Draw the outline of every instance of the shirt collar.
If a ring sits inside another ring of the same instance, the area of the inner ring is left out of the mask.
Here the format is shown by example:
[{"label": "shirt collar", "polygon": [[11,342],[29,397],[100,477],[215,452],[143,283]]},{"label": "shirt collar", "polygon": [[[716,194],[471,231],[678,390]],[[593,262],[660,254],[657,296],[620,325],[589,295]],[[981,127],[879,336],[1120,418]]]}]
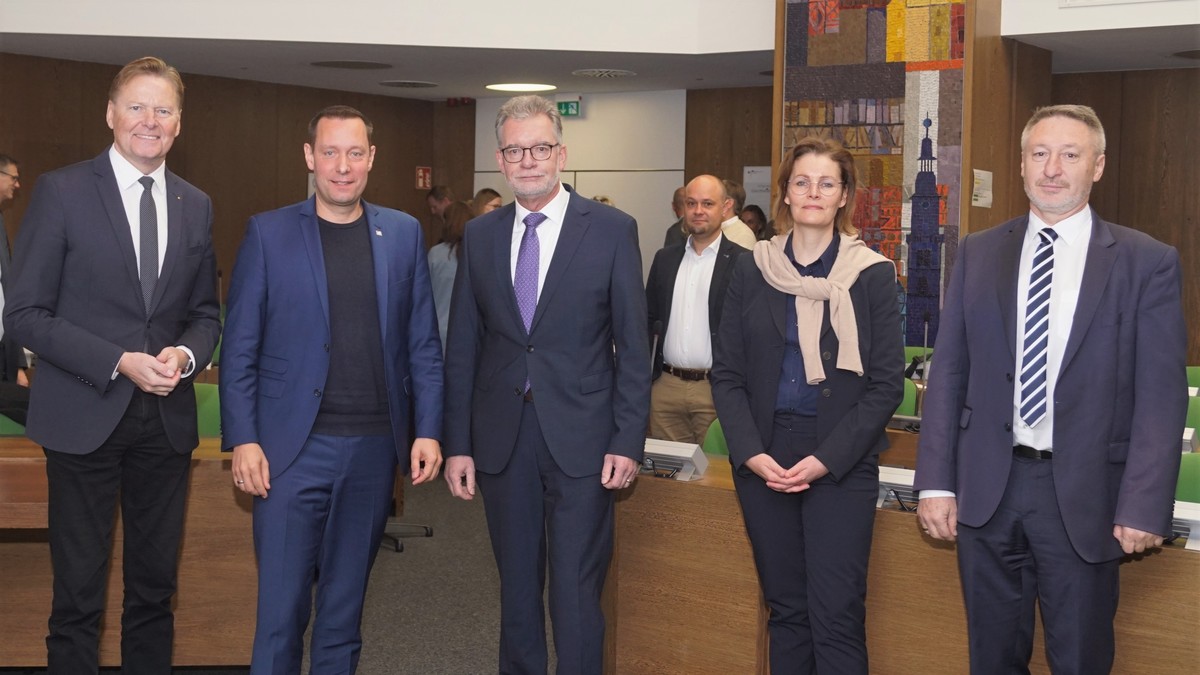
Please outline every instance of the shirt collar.
[{"label": "shirt collar", "polygon": [[[561,225],[564,220],[567,207],[570,197],[570,193],[560,181],[558,188],[558,192],[539,212],[546,216],[551,222]],[[524,219],[531,211],[522,206],[519,202],[514,201],[516,214],[516,222],[524,225]]]},{"label": "shirt collar", "polygon": [[109,156],[119,190],[124,191],[135,185],[141,177],[147,175],[153,178],[156,186],[165,190],[165,160],[150,174],[144,174],[116,150],[115,146],[110,146]]},{"label": "shirt collar", "polygon": [[806,266],[798,263],[795,258],[792,245],[793,233],[788,234],[784,247],[785,254],[791,263],[799,270],[813,272],[813,268],[818,262],[822,264],[824,274],[828,275],[837,257],[838,247],[840,243],[840,234],[835,231],[831,241],[829,245],[816,261]]},{"label": "shirt collar", "polygon": [[711,254],[715,256],[720,246],[724,235],[719,234],[716,238],[699,253],[696,253],[692,244],[693,236],[689,235],[685,244],[685,250],[690,253],[699,257]]},{"label": "shirt collar", "polygon": [[1052,227],[1064,243],[1069,246],[1083,240],[1090,232],[1092,221],[1092,211],[1090,207],[1085,207],[1078,212],[1052,226],[1048,225],[1031,211],[1029,215],[1029,222],[1025,239],[1036,238],[1043,228]]}]

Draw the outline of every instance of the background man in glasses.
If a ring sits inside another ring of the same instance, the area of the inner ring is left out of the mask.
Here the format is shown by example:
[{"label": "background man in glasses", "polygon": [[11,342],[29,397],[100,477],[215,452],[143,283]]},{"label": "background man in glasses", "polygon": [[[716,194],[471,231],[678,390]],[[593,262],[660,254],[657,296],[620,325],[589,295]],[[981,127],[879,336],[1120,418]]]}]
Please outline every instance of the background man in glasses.
[{"label": "background man in glasses", "polygon": [[1035,111],[1021,137],[1021,172],[1031,207],[1026,215],[962,239],[948,290],[936,347],[937,361],[926,394],[914,488],[920,491],[919,516],[923,528],[935,539],[956,541],[968,623],[971,673],[1025,673],[1032,653],[1034,601],[1041,607],[1048,662],[1053,673],[1109,673],[1114,659],[1113,620],[1117,607],[1120,556],[1159,546],[1170,532],[1186,403],[1185,336],[1178,251],[1139,232],[1104,221],[1088,205],[1089,191],[1105,170],[1105,130],[1091,107],[1060,104]]},{"label": "background man in glasses", "polygon": [[[23,349],[12,339],[11,335],[0,327],[0,402],[0,412],[22,424],[26,421],[29,382],[26,368],[28,364]],[[7,154],[0,154],[0,210],[13,201],[17,190],[21,186],[18,162]],[[0,213],[0,296],[0,313],[4,306],[4,298],[12,281],[11,260],[9,238],[2,213]]]},{"label": "background man in glasses", "polygon": [[631,216],[568,191],[558,178],[567,158],[556,104],[538,96],[521,96],[504,103],[496,118],[497,162],[517,201],[471,221],[466,230],[451,309],[446,370],[446,479],[454,496],[471,500],[480,486],[501,581],[500,673],[545,673],[547,664],[542,593],[548,558],[551,572],[549,599],[559,673],[598,673],[602,670],[604,622],[599,599],[612,550],[614,491],[631,485],[643,454],[649,392],[646,316],[636,224]]},{"label": "background man in glasses", "polygon": [[172,607],[192,450],[198,445],[197,412],[191,376],[209,362],[220,332],[215,258],[211,241],[212,208],[209,197],[165,168],[165,159],[180,129],[184,88],[178,72],[158,58],[144,56],[121,68],[110,87],[106,116],[114,143],[97,157],[41,176],[17,239],[14,284],[5,306],[5,328],[41,358],[31,395],[27,435],[45,448],[49,489],[49,537],[55,587],[47,641],[49,673],[97,673],[99,625],[104,606],[115,509],[119,492],[124,534],[124,608],[121,621],[121,656],[123,673],[170,673],[173,636]]}]

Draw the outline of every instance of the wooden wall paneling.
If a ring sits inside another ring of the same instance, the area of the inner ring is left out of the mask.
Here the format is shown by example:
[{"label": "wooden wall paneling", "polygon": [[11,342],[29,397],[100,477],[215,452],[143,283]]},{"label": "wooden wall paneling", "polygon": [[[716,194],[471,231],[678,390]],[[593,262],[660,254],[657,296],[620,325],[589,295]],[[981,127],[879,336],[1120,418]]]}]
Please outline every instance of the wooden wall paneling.
[{"label": "wooden wall paneling", "polygon": [[[374,186],[382,192],[380,202],[401,210],[417,218],[421,223],[427,248],[440,241],[441,225],[429,212],[426,197],[428,190],[416,188],[415,171],[417,166],[437,167],[439,163],[434,139],[436,104],[432,102],[395,99],[399,104],[394,106],[385,125],[389,125],[394,138],[387,141],[388,147],[379,146],[379,152],[386,152],[385,171],[377,178],[373,176]],[[473,121],[469,142],[471,146],[464,156],[447,157],[442,165],[457,167],[446,171],[452,175],[464,170],[473,174]],[[434,168],[434,184],[438,184],[438,169]],[[473,183],[467,182],[462,188],[468,191]],[[381,124],[377,121],[376,127],[379,134]],[[377,153],[377,170],[381,161]]]},{"label": "wooden wall paneling", "polygon": [[469,200],[473,197],[474,173],[473,161],[474,153],[476,104],[470,104],[451,106],[444,102],[434,102],[432,106],[434,132],[433,136],[435,161],[432,174],[434,184],[445,184],[450,186],[459,200]]},{"label": "wooden wall paneling", "polygon": [[[964,136],[961,211],[965,216],[961,224],[961,234],[994,226],[1028,209],[1020,176],[1019,155],[1020,133],[1033,108],[1048,104],[1051,99],[1050,52],[1000,37],[1000,0],[980,0],[967,5],[967,45],[964,72]],[[990,170],[993,176],[993,205],[989,208],[971,206],[971,188],[974,180],[973,169]]]},{"label": "wooden wall paneling", "polygon": [[1119,214],[1108,217],[1119,223],[1142,231],[1177,248],[1183,261],[1183,304],[1188,323],[1188,363],[1200,365],[1200,274],[1196,273],[1200,256],[1200,174],[1195,157],[1200,140],[1200,68],[1123,73],[1123,109],[1128,111],[1121,129],[1120,156],[1122,167],[1120,185],[1121,197]]},{"label": "wooden wall paneling", "polygon": [[772,160],[771,141],[775,133],[772,129],[774,91],[772,87],[746,87],[725,89],[691,90],[687,92],[684,171],[686,181],[702,174],[712,174],[721,178],[741,182],[743,166],[769,165]]},{"label": "wooden wall paneling", "polygon": [[245,80],[188,75],[185,79],[186,93],[180,133],[168,159],[168,166],[186,180],[210,195],[213,201],[213,239],[218,268],[222,273],[222,294],[227,291],[237,251],[248,219],[251,215],[280,206],[274,190],[280,159],[276,151],[277,101],[278,87]]},{"label": "wooden wall paneling", "polygon": [[[1120,215],[1121,183],[1124,162],[1121,156],[1121,142],[1123,122],[1123,74],[1118,72],[1061,74],[1053,76],[1052,104],[1083,104],[1094,108],[1105,128],[1106,144],[1106,166],[1101,180],[1092,187],[1090,203],[1102,217],[1115,221]],[[1146,119],[1138,114],[1137,119],[1141,121]]]}]

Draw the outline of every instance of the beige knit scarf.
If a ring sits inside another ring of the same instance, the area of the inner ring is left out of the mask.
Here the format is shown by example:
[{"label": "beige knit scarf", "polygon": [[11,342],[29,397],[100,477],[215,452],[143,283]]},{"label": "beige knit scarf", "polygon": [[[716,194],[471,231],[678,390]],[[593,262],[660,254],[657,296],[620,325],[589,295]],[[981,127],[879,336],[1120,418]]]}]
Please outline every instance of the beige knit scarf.
[{"label": "beige knit scarf", "polygon": [[840,239],[837,256],[827,278],[801,276],[784,251],[788,237],[788,232],[757,243],[753,251],[755,263],[771,286],[786,294],[795,296],[798,324],[798,338],[808,384],[818,384],[826,379],[820,356],[820,337],[825,300],[829,301],[831,326],[839,343],[837,368],[854,372],[860,376],[864,373],[860,355],[855,311],[849,290],[863,270],[882,261],[893,262],[869,248],[855,236],[836,234]]}]

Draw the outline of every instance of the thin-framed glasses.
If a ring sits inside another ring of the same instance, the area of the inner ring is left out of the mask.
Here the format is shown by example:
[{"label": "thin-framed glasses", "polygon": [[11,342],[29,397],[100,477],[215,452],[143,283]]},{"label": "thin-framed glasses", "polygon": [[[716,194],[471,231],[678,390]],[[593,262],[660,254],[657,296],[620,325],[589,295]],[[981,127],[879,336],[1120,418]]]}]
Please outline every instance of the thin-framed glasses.
[{"label": "thin-framed glasses", "polygon": [[[837,193],[844,182],[823,178],[815,183],[820,194],[824,196],[831,196]],[[810,194],[813,183],[807,178],[798,178],[789,183],[789,189],[793,192],[800,194]]]},{"label": "thin-framed glasses", "polygon": [[10,177],[14,182],[20,182],[20,176],[16,174],[13,174],[3,170],[0,170],[0,174]]},{"label": "thin-framed glasses", "polygon": [[501,149],[501,153],[504,159],[508,163],[520,163],[523,159],[527,150],[535,161],[544,161],[550,158],[554,148],[560,145],[556,144],[540,144],[529,147],[522,147],[514,146]]}]

